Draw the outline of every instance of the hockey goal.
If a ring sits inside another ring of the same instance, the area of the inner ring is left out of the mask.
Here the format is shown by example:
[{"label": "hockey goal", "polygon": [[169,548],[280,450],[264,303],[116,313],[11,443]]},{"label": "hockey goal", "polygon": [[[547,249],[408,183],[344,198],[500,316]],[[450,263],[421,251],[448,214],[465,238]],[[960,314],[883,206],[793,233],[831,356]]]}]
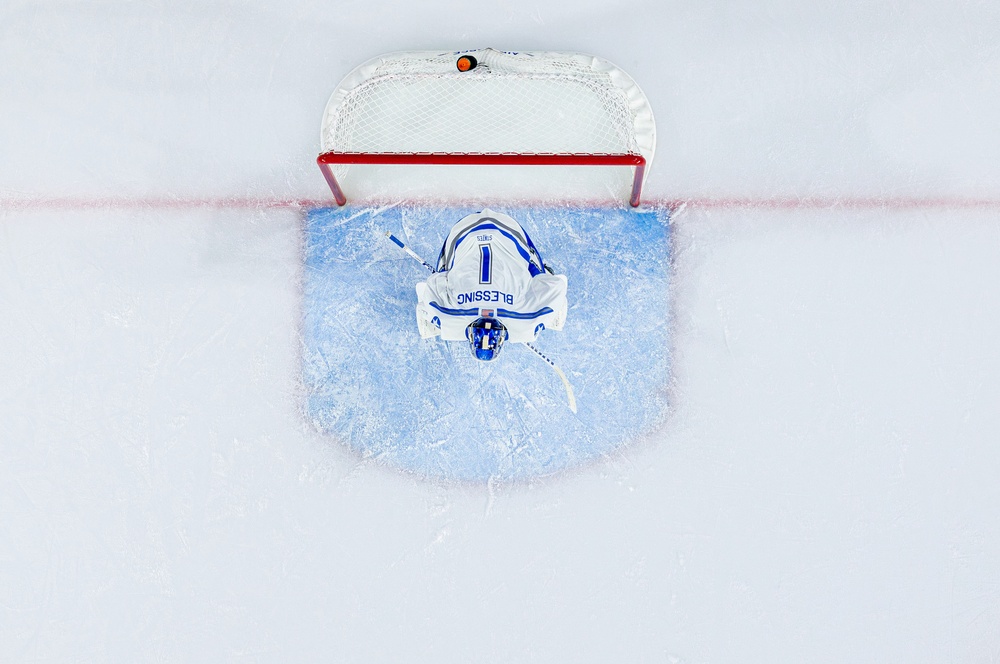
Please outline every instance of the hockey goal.
[{"label": "hockey goal", "polygon": [[[631,168],[629,204],[638,206],[646,172],[652,160],[655,146],[655,123],[647,99],[631,77],[613,64],[594,56],[560,52],[515,53],[484,49],[452,53],[406,52],[383,55],[359,66],[342,81],[326,105],[321,132],[321,154],[316,159],[339,206],[348,201],[341,182],[357,165],[574,166]],[[527,179],[544,179],[543,169],[533,169]]]}]

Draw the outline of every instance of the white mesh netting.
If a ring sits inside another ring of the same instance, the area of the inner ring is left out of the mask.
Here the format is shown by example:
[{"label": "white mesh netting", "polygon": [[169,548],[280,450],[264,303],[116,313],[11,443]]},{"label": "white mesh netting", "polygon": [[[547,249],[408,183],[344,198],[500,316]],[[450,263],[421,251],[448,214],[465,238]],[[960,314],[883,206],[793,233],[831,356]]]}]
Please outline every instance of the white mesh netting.
[{"label": "white mesh netting", "polygon": [[[627,74],[607,61],[588,55],[556,52],[508,53],[488,49],[458,53],[410,52],[385,55],[359,66],[343,80],[327,104],[321,132],[322,152],[391,153],[640,154],[651,163],[655,144],[655,126],[647,98]],[[478,67],[468,72],[457,71],[456,59],[466,53],[478,59]],[[346,176],[353,167],[338,165],[333,169],[338,178]]]}]

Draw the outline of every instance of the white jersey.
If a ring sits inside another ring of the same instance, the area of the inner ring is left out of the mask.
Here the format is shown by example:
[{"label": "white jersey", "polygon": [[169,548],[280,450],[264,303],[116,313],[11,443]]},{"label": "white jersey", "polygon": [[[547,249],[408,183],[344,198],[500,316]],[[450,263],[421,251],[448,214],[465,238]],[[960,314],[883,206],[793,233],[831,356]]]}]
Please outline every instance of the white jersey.
[{"label": "white jersey", "polygon": [[566,276],[548,274],[539,254],[524,230],[512,217],[486,209],[461,219],[452,229],[444,243],[435,272],[426,281],[415,285],[418,297],[416,316],[421,337],[428,338],[440,335],[443,340],[466,340],[466,327],[479,317],[496,317],[507,329],[509,342],[521,343],[533,341],[542,329],[563,330],[568,307]]}]

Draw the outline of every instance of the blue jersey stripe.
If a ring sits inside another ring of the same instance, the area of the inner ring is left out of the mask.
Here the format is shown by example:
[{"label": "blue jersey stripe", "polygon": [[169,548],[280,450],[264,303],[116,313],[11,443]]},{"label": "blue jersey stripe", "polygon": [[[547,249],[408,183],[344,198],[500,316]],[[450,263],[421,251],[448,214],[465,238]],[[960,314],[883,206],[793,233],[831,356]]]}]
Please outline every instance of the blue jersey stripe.
[{"label": "blue jersey stripe", "polygon": [[549,307],[545,307],[537,311],[528,313],[517,312],[505,309],[497,309],[497,317],[502,318],[506,317],[508,318],[525,320],[537,318],[550,313],[553,313],[553,309]]},{"label": "blue jersey stripe", "polygon": [[478,308],[468,309],[455,309],[444,307],[433,301],[428,302],[428,305],[447,315],[458,316],[476,316],[480,313]]},{"label": "blue jersey stripe", "polygon": [[[529,320],[553,313],[553,309],[549,307],[545,307],[534,312],[519,312],[501,308],[496,309],[497,318],[508,318],[522,320]],[[447,315],[456,316],[478,316],[480,312],[479,308],[465,309],[456,309],[444,307],[433,301],[427,303],[435,309]]]}]

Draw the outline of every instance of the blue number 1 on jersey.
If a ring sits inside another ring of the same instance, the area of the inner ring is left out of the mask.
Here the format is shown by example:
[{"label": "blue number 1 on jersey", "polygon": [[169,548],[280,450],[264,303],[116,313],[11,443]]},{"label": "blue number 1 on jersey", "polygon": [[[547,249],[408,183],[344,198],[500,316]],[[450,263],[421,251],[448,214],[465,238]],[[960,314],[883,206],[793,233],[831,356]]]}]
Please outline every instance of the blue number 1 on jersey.
[{"label": "blue number 1 on jersey", "polygon": [[492,268],[491,253],[491,248],[489,244],[480,245],[481,256],[480,267],[480,284],[490,284],[492,280],[492,276],[491,272]]}]

